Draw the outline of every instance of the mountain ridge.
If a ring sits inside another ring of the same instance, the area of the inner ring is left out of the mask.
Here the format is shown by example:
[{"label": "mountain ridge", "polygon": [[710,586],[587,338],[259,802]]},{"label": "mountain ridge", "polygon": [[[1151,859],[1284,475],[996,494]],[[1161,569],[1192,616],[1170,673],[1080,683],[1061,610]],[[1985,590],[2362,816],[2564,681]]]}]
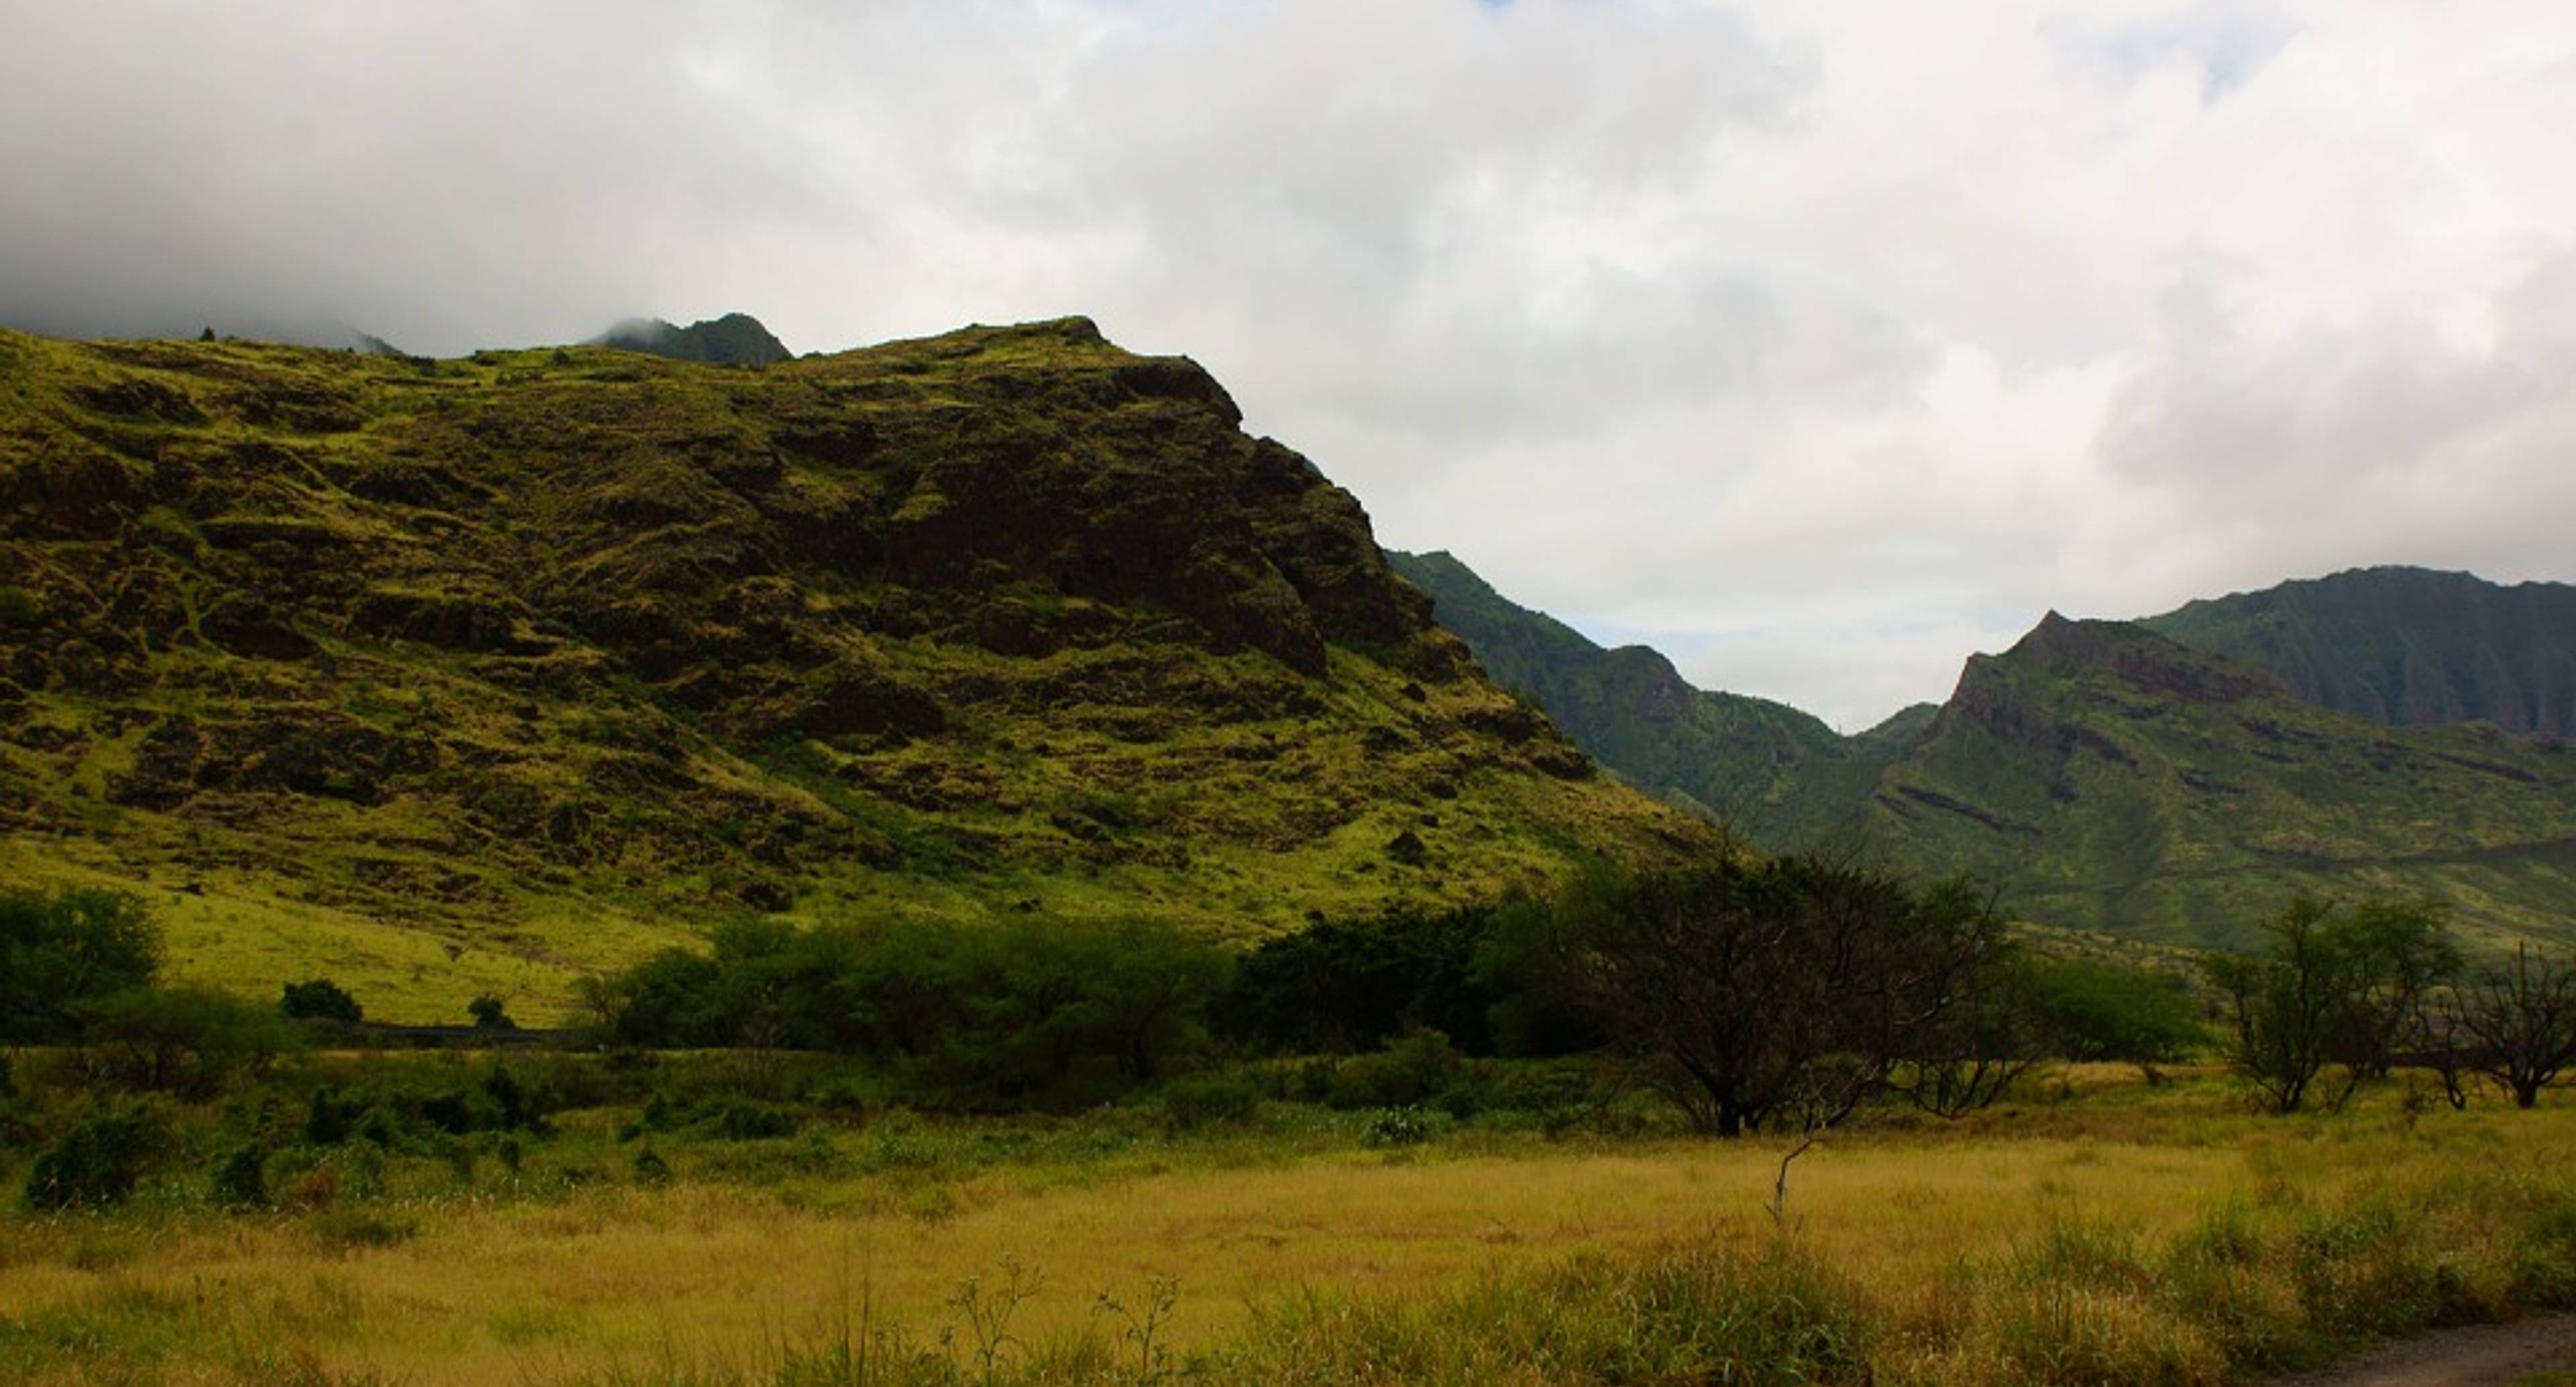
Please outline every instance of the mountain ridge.
[{"label": "mountain ridge", "polygon": [[2273,670],[2303,699],[2378,722],[2398,725],[2488,721],[2512,732],[2563,736],[2576,730],[2576,586],[2542,581],[2503,586],[2467,573],[2381,565],[2281,583],[2270,588],[2197,601],[2142,623],[2178,640]]},{"label": "mountain ridge", "polygon": [[[1562,624],[1511,604],[1450,556],[1390,556],[1502,683],[1538,700],[1596,759],[1636,783],[1708,812],[1691,782],[1773,776],[1772,804],[1796,804],[1798,816],[1734,814],[1729,821],[1768,848],[1839,834],[1925,874],[1967,869],[2008,889],[2008,900],[2033,920],[2194,947],[2236,947],[2292,893],[2437,893],[2451,900],[2472,937],[2498,945],[2519,932],[2576,939],[2576,764],[2559,738],[2515,736],[2481,722],[2390,727],[2300,699],[2290,675],[2172,640],[2148,622],[2074,620],[2052,610],[2003,653],[1968,656],[1952,694],[1938,707],[1907,709],[1872,731],[1779,754],[1758,744],[1699,736],[1671,710],[1757,708],[1760,701],[1690,689],[1662,658],[1604,651]],[[1621,668],[1653,672],[1655,719],[1603,694]],[[1822,729],[1803,714],[1775,726]]]},{"label": "mountain ridge", "polygon": [[1417,554],[1389,551],[1390,566],[1434,598],[1434,617],[1460,636],[1499,683],[1536,700],[1596,760],[1644,788],[1695,808],[1765,848],[1792,848],[1830,835],[1847,822],[1877,770],[1903,744],[1912,710],[1902,711],[1871,732],[1845,738],[1815,716],[1771,700],[1694,688],[1661,653],[1641,644],[1605,649],[1557,620],[1512,603],[1446,550]]},{"label": "mountain ridge", "polygon": [[958,332],[744,372],[588,346],[402,360],[235,342],[67,343],[0,332],[0,707],[0,868],[22,879],[132,883],[168,918],[179,973],[266,990],[324,967],[391,1017],[444,1015],[479,990],[560,1001],[573,981],[738,915],[1161,918],[1224,934],[1266,934],[1324,915],[1459,903],[1545,886],[1587,855],[1701,851],[1709,830],[1604,778],[1541,716],[1490,685],[1379,555],[1360,504],[1288,447],[1242,434],[1233,401],[1195,362],[1121,352],[1084,318]]}]

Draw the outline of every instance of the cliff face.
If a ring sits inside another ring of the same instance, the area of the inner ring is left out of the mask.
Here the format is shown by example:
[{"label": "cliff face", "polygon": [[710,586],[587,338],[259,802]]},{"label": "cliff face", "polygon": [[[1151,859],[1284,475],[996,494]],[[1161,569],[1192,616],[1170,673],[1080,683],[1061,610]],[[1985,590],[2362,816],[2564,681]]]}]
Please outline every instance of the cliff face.
[{"label": "cliff face", "polygon": [[2279,675],[2177,644],[2136,623],[2069,621],[2053,613],[2004,655],[1971,657],[1955,692],[1918,743],[1890,765],[1868,799],[1872,831],[1893,853],[1928,870],[1968,869],[1999,884],[2032,919],[2197,945],[2240,946],[2293,892],[2431,894],[2447,900],[2473,935],[2567,937],[2576,924],[2576,760],[2561,743],[2510,738],[2491,727],[2385,728],[2299,700]]},{"label": "cliff face", "polygon": [[2550,583],[2496,584],[2465,574],[2383,566],[2189,604],[2144,624],[2179,642],[2277,673],[2297,697],[2390,726],[2488,721],[2509,732],[2564,736],[2576,728],[2576,586]]},{"label": "cliff face", "polygon": [[420,998],[500,983],[543,994],[728,912],[1159,914],[1247,932],[1394,902],[1469,899],[1547,880],[1580,851],[1686,851],[1705,837],[1685,820],[1604,779],[1548,725],[1487,683],[1378,552],[1359,504],[1285,446],[1245,436],[1226,392],[1190,361],[1123,353],[1077,319],[933,338],[746,372],[582,347],[427,363],[233,343],[71,344],[0,334],[0,815],[9,867],[31,877],[119,876],[165,890],[185,969],[250,984],[316,971],[315,952],[354,951],[349,978]]}]

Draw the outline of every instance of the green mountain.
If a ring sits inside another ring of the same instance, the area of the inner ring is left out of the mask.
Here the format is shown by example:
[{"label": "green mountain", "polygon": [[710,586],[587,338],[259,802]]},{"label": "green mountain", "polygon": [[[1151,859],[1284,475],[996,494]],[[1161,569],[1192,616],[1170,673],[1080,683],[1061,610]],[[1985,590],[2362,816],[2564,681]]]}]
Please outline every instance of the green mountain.
[{"label": "green mountain", "polygon": [[682,328],[660,319],[635,319],[621,323],[595,341],[596,345],[698,363],[744,365],[765,365],[792,359],[793,354],[755,318],[745,314],[733,313]]},{"label": "green mountain", "polygon": [[2486,721],[2510,731],[2564,736],[2576,728],[2576,586],[2548,583],[2501,586],[2467,574],[2380,566],[2190,604],[2142,623],[2176,641],[2274,671],[2303,699],[2377,722],[2400,725]]},{"label": "green mountain", "polygon": [[1873,832],[1904,859],[1927,868],[1963,868],[2003,885],[2021,912],[2042,922],[2115,931],[2136,938],[2196,945],[2237,945],[2292,892],[2437,894],[2469,933],[2500,941],[2522,932],[2576,940],[2576,757],[2564,744],[2513,737],[2488,724],[2388,728],[2306,702],[2273,673],[2183,646],[2137,624],[2067,620],[2053,614],[2004,655],[1971,657],[1955,692],[1924,736],[1885,772],[1867,801]]},{"label": "green mountain", "polygon": [[1642,645],[1606,650],[1559,621],[1511,602],[1446,551],[1417,555],[1389,551],[1394,570],[1433,598],[1435,619],[1466,641],[1479,663],[1502,685],[1535,701],[1589,756],[1641,787],[1696,809],[1765,847],[1785,848],[1816,841],[1849,822],[1881,774],[1932,715],[1928,705],[1901,713],[1880,728],[1849,738],[1788,704],[1689,686],[1664,656]]},{"label": "green mountain", "polygon": [[231,341],[71,343],[0,332],[0,879],[122,882],[148,894],[171,932],[177,972],[259,990],[322,973],[359,993],[372,1016],[449,1017],[487,988],[542,1016],[581,971],[620,965],[729,915],[1164,918],[1248,936],[1398,903],[1458,903],[1552,880],[1580,855],[1691,852],[1714,839],[1697,821],[1601,776],[1544,718],[1488,683],[1377,551],[1360,505],[1287,447],[1244,435],[1225,390],[1188,359],[1136,357],[1076,318],[778,363],[756,374],[597,348],[493,352],[437,363]]},{"label": "green mountain", "polygon": [[[1945,705],[1909,709],[1873,731],[1846,739],[1791,707],[1691,688],[1652,650],[1604,650],[1557,621],[1512,604],[1448,554],[1389,555],[1398,572],[1433,596],[1436,614],[1504,685],[1537,701],[1596,760],[1639,785],[1732,822],[1757,843],[1778,848],[1848,829],[1855,841],[1921,873],[1967,870],[2004,888],[2012,906],[2034,921],[2183,946],[2238,945],[2293,892],[2438,894],[2472,935],[2500,942],[2523,932],[2576,941],[2576,758],[2561,739],[2511,736],[2489,724],[2390,727],[2310,702],[2286,675],[2177,643],[2140,624],[2068,621],[2053,614],[2005,655],[1972,657]],[[2551,593],[2477,585],[2534,604]],[[2496,635],[2497,663],[2513,664],[2511,636]]]}]

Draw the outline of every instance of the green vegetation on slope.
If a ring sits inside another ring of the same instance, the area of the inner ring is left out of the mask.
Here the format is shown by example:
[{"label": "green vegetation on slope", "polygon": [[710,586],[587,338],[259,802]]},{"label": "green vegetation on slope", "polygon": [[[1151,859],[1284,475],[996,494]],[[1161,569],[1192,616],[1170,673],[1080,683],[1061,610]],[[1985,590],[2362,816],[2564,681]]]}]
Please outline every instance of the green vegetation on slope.
[{"label": "green vegetation on slope", "polygon": [[2053,614],[2004,656],[1974,657],[1929,735],[1888,771],[1868,803],[1874,832],[1904,859],[1967,869],[2005,885],[2020,912],[2042,922],[2091,927],[2162,942],[2236,948],[2293,895],[2429,895],[2445,901],[2472,944],[2507,945],[2519,935],[2565,939],[2576,933],[2576,754],[2481,726],[2384,728],[2295,699],[2272,674],[2178,645],[2136,624],[2068,621]]},{"label": "green vegetation on slope", "polygon": [[[1762,846],[1784,849],[1847,828],[1894,860],[1931,876],[1964,869],[2006,888],[2010,905],[2037,922],[2191,947],[2241,947],[2293,896],[2431,895],[2449,903],[2474,944],[2502,947],[2518,936],[2576,939],[2576,760],[2560,737],[2510,737],[2492,725],[2385,726],[2373,709],[2413,705],[2418,723],[2477,717],[2506,726],[2553,727],[2555,690],[2576,690],[2559,587],[2498,588],[2463,576],[2380,569],[2187,608],[2151,625],[2048,620],[2004,657],[1971,657],[1952,699],[1847,739],[1793,708],[1690,688],[1650,649],[1603,650],[1561,623],[1510,603],[1448,554],[1396,555],[1396,570],[1435,598],[1435,613],[1503,684],[1536,700],[1599,762],[1637,784],[1730,823]],[[2393,702],[2336,709],[2328,658],[2388,671]],[[2184,648],[2230,630],[2311,659],[2303,666]],[[2507,689],[2530,696],[2519,706],[2489,696]],[[2381,648],[2417,653],[2368,665]]]},{"label": "green vegetation on slope", "polygon": [[1079,318],[738,370],[576,347],[425,363],[234,342],[77,344],[0,335],[0,869],[20,881],[147,884],[170,926],[172,970],[265,994],[326,967],[386,1020],[442,1019],[486,991],[542,1023],[579,972],[624,966],[729,916],[1158,919],[1218,933],[1266,934],[1325,915],[1486,899],[1553,880],[1585,854],[1678,852],[1710,839],[1688,819],[1604,779],[1538,715],[1487,683],[1380,558],[1358,504],[1287,448],[1243,435],[1225,392],[1192,362],[1128,355]]},{"label": "green vegetation on slope", "polygon": [[2175,641],[2273,671],[2302,699],[2376,722],[2409,725],[2484,720],[2510,731],[2564,736],[2576,729],[2576,586],[2552,583],[2494,584],[2468,574],[2379,566],[2189,604],[2141,623]]},{"label": "green vegetation on slope", "polygon": [[1433,598],[1435,619],[1466,642],[1480,664],[1501,684],[1536,701],[1590,756],[1633,783],[1714,817],[1764,848],[1789,849],[1819,840],[1850,820],[1884,766],[1902,752],[1912,731],[1928,720],[1930,710],[1906,710],[1881,728],[1849,739],[1801,710],[1767,700],[1694,688],[1656,651],[1639,645],[1606,650],[1559,621],[1511,602],[1446,551],[1419,555],[1390,552],[1387,559],[1397,572]]}]

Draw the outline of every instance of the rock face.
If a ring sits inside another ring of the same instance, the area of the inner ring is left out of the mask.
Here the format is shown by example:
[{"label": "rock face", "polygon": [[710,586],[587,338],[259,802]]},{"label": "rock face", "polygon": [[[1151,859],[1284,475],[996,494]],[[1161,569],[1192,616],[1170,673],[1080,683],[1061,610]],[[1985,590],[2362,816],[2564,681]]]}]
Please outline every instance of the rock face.
[{"label": "rock face", "polygon": [[2409,725],[2486,721],[2510,732],[2564,736],[2576,728],[2576,586],[2552,583],[2494,584],[2466,574],[2382,566],[2192,604],[2143,623],[2177,641],[2275,672],[2302,699],[2376,722]]},{"label": "rock face", "polygon": [[[1691,821],[1603,778],[1549,725],[1487,682],[1375,547],[1360,505],[1287,447],[1244,435],[1224,389],[1187,359],[1131,356],[1077,319],[947,336],[740,372],[587,347],[424,362],[235,343],[68,344],[0,333],[0,819],[9,852],[37,871],[140,870],[342,929],[414,929],[545,972],[609,963],[722,911],[1155,914],[1250,932],[1393,903],[1464,900],[1546,881],[1583,852],[1687,852],[1709,840]],[[206,969],[247,969],[206,938]]]}]

